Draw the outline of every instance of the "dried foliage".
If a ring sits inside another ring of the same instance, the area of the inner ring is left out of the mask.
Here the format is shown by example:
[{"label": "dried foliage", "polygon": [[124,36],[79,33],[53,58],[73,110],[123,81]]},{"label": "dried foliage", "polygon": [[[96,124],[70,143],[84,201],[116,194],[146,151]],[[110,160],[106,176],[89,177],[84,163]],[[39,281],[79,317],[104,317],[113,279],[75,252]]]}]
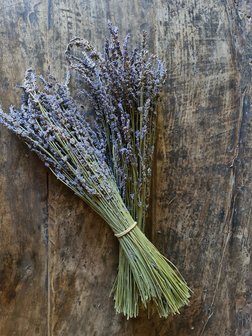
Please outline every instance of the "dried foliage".
[{"label": "dried foliage", "polygon": [[144,33],[140,49],[128,50],[129,34],[125,39],[122,46],[119,40],[117,28],[109,24],[111,38],[105,42],[103,57],[87,40],[75,39],[67,46],[66,56],[71,68],[79,73],[81,80],[82,104],[89,100],[94,119],[90,121],[85,114],[79,112],[79,108],[69,92],[68,83],[60,84],[51,76],[46,80],[42,77],[38,78],[32,70],[27,71],[23,87],[22,104],[19,109],[11,107],[9,113],[0,112],[0,122],[22,138],[39,156],[56,176],[96,211],[109,225],[116,236],[137,223],[131,231],[119,238],[120,248],[118,275],[113,289],[116,310],[123,313],[128,318],[137,316],[141,305],[146,308],[150,306],[158,311],[160,317],[179,312],[179,308],[188,302],[190,296],[188,287],[176,269],[154,246],[143,233],[145,227],[146,215],[149,203],[151,175],[155,139],[158,97],[165,78],[164,64],[154,55],[150,55],[146,47],[146,34]]}]

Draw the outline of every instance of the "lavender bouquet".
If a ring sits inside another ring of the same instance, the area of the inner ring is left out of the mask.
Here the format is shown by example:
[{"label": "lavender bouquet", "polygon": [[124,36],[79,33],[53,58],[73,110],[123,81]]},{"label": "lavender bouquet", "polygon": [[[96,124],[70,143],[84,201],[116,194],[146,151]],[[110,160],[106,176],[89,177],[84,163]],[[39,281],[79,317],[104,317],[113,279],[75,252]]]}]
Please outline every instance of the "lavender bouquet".
[{"label": "lavender bouquet", "polygon": [[74,39],[67,48],[67,58],[72,68],[76,69],[82,79],[82,92],[90,101],[93,107],[94,120],[88,120],[85,114],[79,112],[79,107],[69,93],[67,82],[61,85],[52,76],[47,80],[41,77],[38,78],[32,70],[27,71],[23,87],[22,106],[18,109],[11,107],[9,113],[0,112],[0,122],[17,134],[36,152],[54,174],[97,212],[109,224],[120,244],[118,275],[113,289],[116,310],[123,313],[128,318],[137,316],[140,304],[145,308],[150,305],[157,310],[160,316],[178,313],[181,306],[189,302],[189,289],[173,264],[166,259],[144,235],[146,213],[149,201],[151,170],[155,138],[158,95],[164,80],[163,64],[154,56],[148,54],[145,44],[145,33],[141,49],[128,53],[128,35],[121,49],[116,28],[110,25],[111,41],[105,42],[105,54],[103,58],[86,40]]}]

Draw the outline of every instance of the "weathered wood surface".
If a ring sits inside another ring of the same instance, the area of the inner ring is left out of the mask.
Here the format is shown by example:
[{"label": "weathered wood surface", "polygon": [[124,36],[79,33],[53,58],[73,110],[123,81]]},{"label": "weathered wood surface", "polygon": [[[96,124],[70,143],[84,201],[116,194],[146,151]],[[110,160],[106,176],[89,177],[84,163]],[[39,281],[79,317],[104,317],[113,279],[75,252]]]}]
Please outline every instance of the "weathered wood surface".
[{"label": "weathered wood surface", "polygon": [[1,127],[0,136],[0,336],[77,336],[88,335],[105,336],[109,335],[132,336],[187,336],[191,335],[226,336],[252,336],[252,284],[251,249],[252,227],[252,171],[251,74],[252,58],[251,5],[248,0],[232,1],[204,0],[194,1],[174,0],[170,1],[62,0],[34,1],[22,0],[2,0],[0,4],[0,33],[1,37],[0,56],[0,98],[4,107],[17,102],[18,93],[14,84],[20,83],[26,68],[32,66],[44,73],[50,64],[52,72],[63,79],[66,66],[63,55],[67,43],[73,36],[84,36],[100,47],[106,33],[107,18],[117,24],[123,34],[129,31],[134,41],[138,40],[140,31],[144,29],[150,33],[152,49],[166,59],[169,75],[159,126],[151,218],[152,222],[152,237],[157,246],[179,267],[194,292],[190,307],[182,310],[181,315],[164,320],[154,316],[148,320],[144,312],[138,319],[128,321],[114,313],[112,298],[108,297],[117,268],[117,243],[109,230],[99,217],[47,172],[42,163],[15,137]]},{"label": "weathered wood surface", "polygon": [[[36,156],[27,151],[27,147],[15,137],[1,127],[0,132],[0,335],[46,335],[47,323],[47,198],[47,173]],[[42,71],[46,61],[44,47],[47,27],[45,17],[41,17],[35,22],[36,8],[30,7],[22,2],[12,1],[2,1],[0,5],[0,34],[1,38],[0,53],[0,100],[4,107],[17,102],[17,90],[14,85],[22,80],[24,67],[33,65]],[[43,6],[42,10],[46,13],[47,7]]]}]

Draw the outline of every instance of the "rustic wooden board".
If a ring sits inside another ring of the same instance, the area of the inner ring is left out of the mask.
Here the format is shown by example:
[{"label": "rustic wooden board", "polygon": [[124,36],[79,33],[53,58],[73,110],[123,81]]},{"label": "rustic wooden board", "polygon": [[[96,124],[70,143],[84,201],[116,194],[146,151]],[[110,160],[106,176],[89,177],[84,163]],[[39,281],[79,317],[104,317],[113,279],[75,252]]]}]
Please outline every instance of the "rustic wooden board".
[{"label": "rustic wooden board", "polygon": [[2,0],[1,5],[0,32],[4,43],[0,49],[0,98],[5,106],[17,101],[17,93],[13,87],[23,76],[25,68],[31,65],[45,73],[49,64],[53,73],[63,80],[66,66],[63,54],[67,43],[73,36],[84,36],[100,47],[107,31],[107,19],[117,24],[123,34],[130,31],[133,41],[138,41],[141,29],[148,30],[151,41],[151,48],[166,60],[169,76],[160,117],[151,213],[152,237],[156,244],[179,268],[194,291],[190,307],[183,309],[181,315],[164,320],[154,316],[148,320],[144,312],[138,319],[128,321],[114,313],[113,299],[108,297],[117,268],[117,242],[101,219],[51,175],[35,157],[13,136],[1,128],[0,181],[0,335],[95,336],[117,335],[184,336],[194,335],[223,336],[251,336],[252,325],[251,316],[252,309],[251,228],[252,173],[251,166],[251,64],[252,56],[251,9],[248,1],[163,1],[68,0],[26,1]]},{"label": "rustic wooden board", "polygon": [[170,69],[169,94],[167,104],[170,108],[171,118],[167,120],[164,112],[160,125],[160,133],[157,161],[157,179],[168,183],[157,182],[157,199],[155,211],[156,224],[154,237],[173,260],[180,266],[194,291],[191,307],[180,316],[172,320],[168,327],[163,325],[157,334],[192,335],[249,335],[252,329],[251,314],[252,310],[251,297],[251,219],[251,156],[250,152],[251,130],[251,109],[249,101],[251,94],[251,70],[249,66],[252,51],[247,48],[251,32],[245,33],[249,25],[249,13],[244,11],[243,22],[237,17],[239,8],[230,3],[221,3],[217,0],[188,5],[184,9],[177,5],[170,8],[174,10],[174,17],[167,15],[168,27],[160,26],[161,36],[169,36],[168,43],[161,38],[159,42],[160,49],[170,45],[167,57]]},{"label": "rustic wooden board", "polygon": [[[14,136],[1,127],[0,132],[0,278],[0,336],[6,336],[47,335],[47,211],[47,173],[36,156],[30,153],[26,147]],[[15,86],[21,83],[24,75],[24,69],[31,66],[36,67],[41,71],[46,63],[45,53],[46,31],[46,23],[44,14],[47,10],[46,5],[40,6],[40,13],[36,4],[28,1],[0,1],[0,33],[1,37],[0,56],[0,100],[4,108],[17,102],[19,91]]]}]

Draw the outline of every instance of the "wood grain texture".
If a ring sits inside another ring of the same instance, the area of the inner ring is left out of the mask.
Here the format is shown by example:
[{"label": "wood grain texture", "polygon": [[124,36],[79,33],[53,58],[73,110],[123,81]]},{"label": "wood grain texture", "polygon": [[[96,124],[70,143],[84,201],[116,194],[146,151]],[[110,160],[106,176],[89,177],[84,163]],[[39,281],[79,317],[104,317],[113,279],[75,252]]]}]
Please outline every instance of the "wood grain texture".
[{"label": "wood grain texture", "polygon": [[21,81],[26,67],[31,66],[46,73],[49,63],[53,73],[63,80],[66,68],[63,54],[67,43],[72,37],[79,36],[89,39],[100,48],[107,32],[107,19],[118,25],[122,34],[130,32],[134,42],[138,41],[142,29],[147,30],[150,37],[150,47],[166,60],[169,75],[160,114],[153,186],[153,194],[150,220],[154,242],[179,268],[194,291],[190,306],[182,310],[181,315],[164,320],[154,316],[148,319],[145,313],[135,320],[128,321],[114,312],[113,301],[109,294],[116,272],[118,257],[118,245],[110,231],[100,218],[52,176],[46,170],[40,162],[10,133],[0,128],[0,235],[0,335],[84,336],[144,336],[202,336],[252,336],[252,295],[251,240],[252,164],[251,81],[252,53],[251,6],[249,0],[231,1],[155,0],[124,1],[106,0],[69,0],[27,1],[2,0],[1,4],[0,33],[3,41],[0,50],[0,99],[5,107],[17,101],[16,83]]}]

